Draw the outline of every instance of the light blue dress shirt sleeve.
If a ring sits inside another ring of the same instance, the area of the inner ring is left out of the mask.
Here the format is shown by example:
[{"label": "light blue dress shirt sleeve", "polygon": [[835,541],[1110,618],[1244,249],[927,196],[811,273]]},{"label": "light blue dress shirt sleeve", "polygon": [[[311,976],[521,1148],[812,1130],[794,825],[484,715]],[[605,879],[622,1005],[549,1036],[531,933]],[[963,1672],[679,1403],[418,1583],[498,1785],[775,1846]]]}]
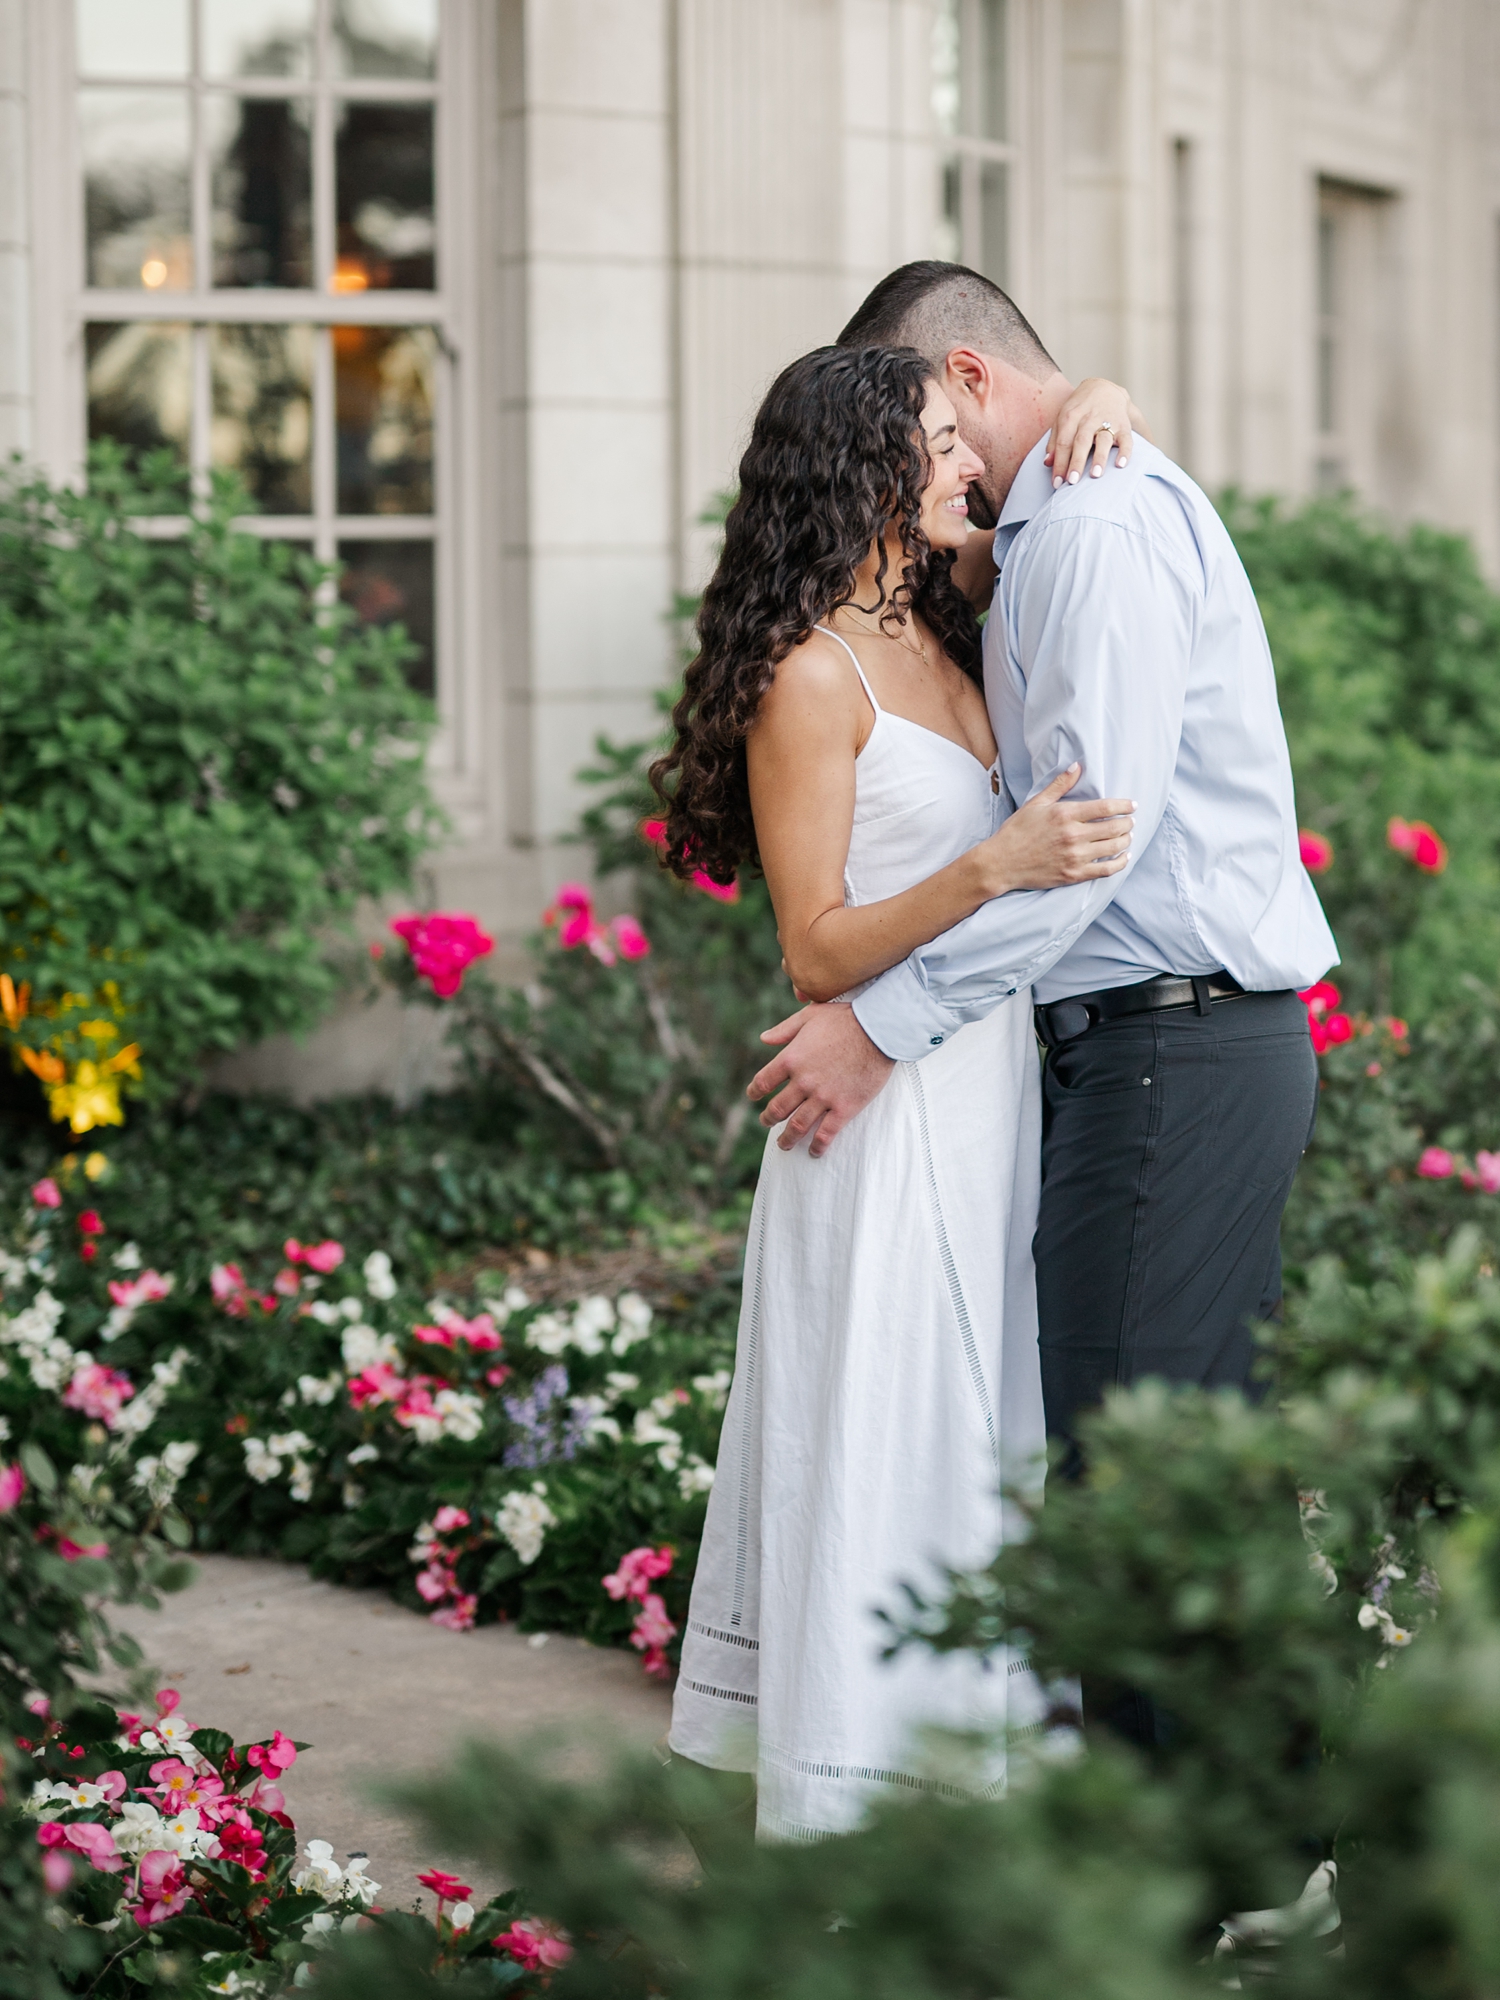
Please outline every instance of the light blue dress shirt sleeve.
[{"label": "light blue dress shirt sleeve", "polygon": [[1071,799],[1122,797],[1138,802],[1129,870],[1054,890],[1013,892],[993,901],[874,981],[853,1003],[858,1020],[879,1048],[897,1060],[917,1059],[1045,973],[1118,894],[1143,852],[1163,828],[1182,727],[1189,668],[1203,605],[1203,582],[1158,540],[1116,520],[1076,517],[1040,521],[1013,551],[1000,580],[990,620],[1002,619],[1003,649],[987,633],[987,692],[998,739],[1024,745],[1024,754],[1006,761],[1007,784],[1016,799],[1029,798],[1076,759],[1083,767]]}]

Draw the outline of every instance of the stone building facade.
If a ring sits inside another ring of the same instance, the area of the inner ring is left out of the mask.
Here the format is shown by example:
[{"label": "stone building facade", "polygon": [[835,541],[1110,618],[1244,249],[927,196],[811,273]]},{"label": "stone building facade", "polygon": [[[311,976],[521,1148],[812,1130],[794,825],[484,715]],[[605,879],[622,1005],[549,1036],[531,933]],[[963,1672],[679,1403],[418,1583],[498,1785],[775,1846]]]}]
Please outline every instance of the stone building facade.
[{"label": "stone building facade", "polygon": [[[259,494],[261,527],[339,556],[359,615],[407,621],[442,718],[432,768],[455,832],[424,893],[519,937],[577,855],[562,846],[594,735],[641,736],[675,655],[666,606],[701,580],[713,543],[701,511],[727,485],[759,391],[781,363],[830,336],[878,276],[913,256],[959,256],[1007,285],[1068,373],[1126,380],[1164,442],[1205,484],[1295,495],[1349,484],[1385,513],[1459,527],[1500,570],[1500,14],[1491,0],[0,0],[0,444],[70,476],[92,432],[169,444],[195,466],[235,465]],[[392,1012],[239,1062],[244,1081],[409,1087],[431,1071],[427,1026]]]}]

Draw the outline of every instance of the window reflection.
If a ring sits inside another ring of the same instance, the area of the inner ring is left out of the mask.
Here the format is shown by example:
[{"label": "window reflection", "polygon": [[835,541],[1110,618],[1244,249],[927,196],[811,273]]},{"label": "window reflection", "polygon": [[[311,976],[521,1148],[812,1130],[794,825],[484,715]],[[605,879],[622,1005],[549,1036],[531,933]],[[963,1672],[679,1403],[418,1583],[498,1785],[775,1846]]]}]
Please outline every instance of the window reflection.
[{"label": "window reflection", "polygon": [[75,0],[75,24],[79,71],[84,75],[120,77],[186,77],[189,64],[188,0],[111,0]]},{"label": "window reflection", "polygon": [[430,104],[346,103],[339,110],[336,143],[337,266],[332,280],[335,291],[375,289],[432,289],[436,283],[434,211],[433,108]]},{"label": "window reflection", "polygon": [[384,627],[399,623],[417,648],[416,657],[408,662],[405,672],[411,687],[430,697],[434,692],[434,549],[429,541],[352,541],[339,544],[338,558],[345,567],[339,583],[340,595],[363,624]]},{"label": "window reflection", "polygon": [[210,328],[212,396],[211,460],[214,466],[239,473],[257,506],[271,514],[309,514],[312,510],[311,472],[313,329],[303,326],[230,325]]},{"label": "window reflection", "polygon": [[435,340],[430,328],[334,327],[338,513],[343,514],[430,514],[433,510],[433,386]]},{"label": "window reflection", "polygon": [[193,280],[189,218],[188,99],[185,92],[84,90],[79,93],[80,137],[84,169],[88,283],[99,287],[159,290],[187,289]]},{"label": "window reflection", "polygon": [[180,463],[186,464],[191,414],[191,334],[187,325],[148,323],[123,325],[95,323],[85,327],[89,440],[113,439],[125,446],[133,457],[158,449],[169,449]]},{"label": "window reflection", "polygon": [[214,281],[217,286],[305,286],[311,283],[310,111],[303,101],[283,98],[209,99],[206,105],[213,199]]},{"label": "window reflection", "polygon": [[209,76],[302,77],[309,75],[314,19],[314,0],[201,0],[201,26],[204,73]]},{"label": "window reflection", "polygon": [[350,77],[429,79],[435,75],[439,0],[335,0],[333,52],[338,73]]}]

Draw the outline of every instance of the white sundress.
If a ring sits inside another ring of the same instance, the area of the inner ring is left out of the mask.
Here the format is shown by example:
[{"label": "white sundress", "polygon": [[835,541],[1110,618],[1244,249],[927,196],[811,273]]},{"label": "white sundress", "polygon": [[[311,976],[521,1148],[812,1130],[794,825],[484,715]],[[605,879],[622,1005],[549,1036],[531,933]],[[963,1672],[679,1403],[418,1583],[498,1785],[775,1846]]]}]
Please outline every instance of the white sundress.
[{"label": "white sundress", "polygon": [[[856,1826],[873,1800],[949,1785],[919,1739],[921,1727],[1012,1729],[1039,1721],[1043,1697],[1020,1658],[908,1650],[889,1663],[877,1607],[900,1616],[905,1582],[940,1591],[943,1570],[986,1563],[1006,1532],[998,1487],[1040,1480],[1045,1446],[1031,1249],[1040,1187],[1040,1086],[1028,991],[1019,992],[919,1062],[899,1064],[886,1087],[818,1160],[768,1141],[752,1214],[735,1370],[684,1640],[669,1743],[680,1754],[712,1767],[756,1773],[759,1838],[815,1839]],[[955,742],[881,708],[849,647],[876,716],[856,766],[856,804],[845,878],[846,906],[881,900],[922,880],[995,831],[1010,809],[997,775]],[[980,1779],[987,1792],[1003,1787],[1003,1756]]]}]

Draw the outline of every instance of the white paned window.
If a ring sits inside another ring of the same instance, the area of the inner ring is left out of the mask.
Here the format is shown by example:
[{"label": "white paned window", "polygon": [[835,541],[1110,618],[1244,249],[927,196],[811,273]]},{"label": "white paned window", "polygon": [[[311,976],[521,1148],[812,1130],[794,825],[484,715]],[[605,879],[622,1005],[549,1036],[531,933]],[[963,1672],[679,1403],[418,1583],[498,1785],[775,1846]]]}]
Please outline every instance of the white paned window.
[{"label": "white paned window", "polygon": [[340,590],[362,620],[403,624],[420,651],[410,676],[427,693],[440,689],[451,627],[452,405],[450,299],[442,208],[445,49],[438,0],[75,0],[73,54],[77,155],[81,176],[80,397],[88,440],[114,438],[133,451],[164,447],[201,479],[214,467],[237,473],[255,500],[254,531],[289,538],[345,565]]},{"label": "white paned window", "polygon": [[941,192],[938,255],[974,268],[1004,288],[1012,284],[1016,150],[1011,99],[1012,56],[1009,0],[939,0],[934,26],[933,61],[933,114],[939,141]]}]

